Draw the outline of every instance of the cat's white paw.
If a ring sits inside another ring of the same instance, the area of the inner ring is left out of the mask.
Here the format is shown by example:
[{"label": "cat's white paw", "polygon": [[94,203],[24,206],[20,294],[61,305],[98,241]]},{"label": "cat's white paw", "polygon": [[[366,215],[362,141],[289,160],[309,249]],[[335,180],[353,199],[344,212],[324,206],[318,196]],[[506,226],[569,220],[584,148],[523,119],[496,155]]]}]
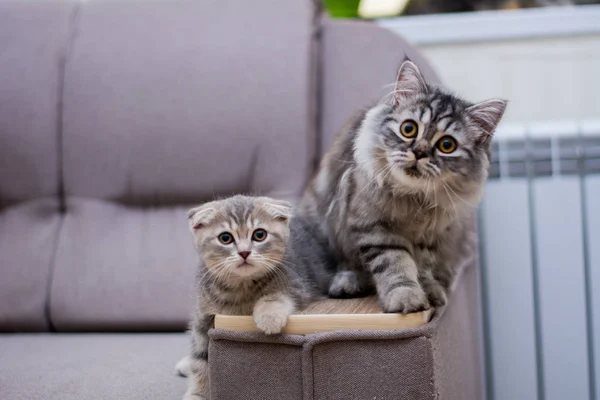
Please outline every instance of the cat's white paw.
[{"label": "cat's white paw", "polygon": [[287,322],[288,314],[283,310],[271,310],[261,313],[255,314],[254,319],[257,326],[260,330],[269,335],[274,334],[280,333],[283,328]]},{"label": "cat's white paw", "polygon": [[279,293],[265,296],[258,300],[254,307],[253,314],[254,320],[258,328],[265,333],[269,335],[272,334],[280,333],[287,322],[288,316],[294,312],[295,308],[295,302],[287,295]]},{"label": "cat's white paw", "polygon": [[191,374],[191,360],[189,356],[185,356],[176,364],[175,369],[175,373],[178,375],[185,377],[189,377]]},{"label": "cat's white paw", "polygon": [[422,311],[430,308],[430,305],[427,299],[427,296],[420,286],[415,287],[405,286],[395,288],[381,298],[383,308],[385,312],[392,313],[400,313],[404,314]]}]

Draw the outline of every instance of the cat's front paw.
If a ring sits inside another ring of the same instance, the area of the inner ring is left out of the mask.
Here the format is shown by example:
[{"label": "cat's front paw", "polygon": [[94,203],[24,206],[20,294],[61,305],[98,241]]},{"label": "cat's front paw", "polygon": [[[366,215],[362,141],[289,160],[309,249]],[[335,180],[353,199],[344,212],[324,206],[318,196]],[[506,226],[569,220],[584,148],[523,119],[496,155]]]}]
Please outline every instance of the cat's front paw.
[{"label": "cat's front paw", "polygon": [[444,306],[447,302],[447,297],[446,292],[442,286],[436,283],[437,284],[428,285],[424,288],[427,295],[427,299],[432,307],[437,308]]},{"label": "cat's front paw", "polygon": [[403,286],[392,289],[388,294],[381,298],[382,306],[385,312],[392,313],[400,313],[405,314],[415,312],[419,312],[430,308],[430,305],[427,299],[427,296],[421,287]]},{"label": "cat's front paw", "polygon": [[284,326],[287,324],[288,314],[279,310],[271,310],[255,314],[254,317],[255,322],[258,328],[266,334],[275,334],[280,333]]}]

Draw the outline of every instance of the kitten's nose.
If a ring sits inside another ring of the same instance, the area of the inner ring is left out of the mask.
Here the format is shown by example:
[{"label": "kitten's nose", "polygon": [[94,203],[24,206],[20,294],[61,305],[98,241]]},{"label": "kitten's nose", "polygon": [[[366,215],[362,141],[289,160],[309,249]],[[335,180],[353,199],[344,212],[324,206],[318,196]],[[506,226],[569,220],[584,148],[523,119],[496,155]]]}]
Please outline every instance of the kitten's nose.
[{"label": "kitten's nose", "polygon": [[417,160],[424,158],[428,156],[428,146],[427,142],[423,140],[420,140],[416,142],[411,146],[411,149]]},{"label": "kitten's nose", "polygon": [[250,254],[250,251],[242,251],[237,253],[245,260],[247,259]]},{"label": "kitten's nose", "polygon": [[418,148],[416,148],[412,150],[414,155],[417,160],[423,158],[427,157],[427,153],[425,150]]}]

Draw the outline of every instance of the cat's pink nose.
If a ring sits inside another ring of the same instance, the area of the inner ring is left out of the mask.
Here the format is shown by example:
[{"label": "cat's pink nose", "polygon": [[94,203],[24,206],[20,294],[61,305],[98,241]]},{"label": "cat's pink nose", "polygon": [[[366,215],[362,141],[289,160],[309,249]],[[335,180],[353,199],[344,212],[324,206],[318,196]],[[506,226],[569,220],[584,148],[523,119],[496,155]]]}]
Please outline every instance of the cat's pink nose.
[{"label": "cat's pink nose", "polygon": [[242,252],[238,252],[238,253],[244,260],[247,259],[250,254],[250,251],[240,251]]}]

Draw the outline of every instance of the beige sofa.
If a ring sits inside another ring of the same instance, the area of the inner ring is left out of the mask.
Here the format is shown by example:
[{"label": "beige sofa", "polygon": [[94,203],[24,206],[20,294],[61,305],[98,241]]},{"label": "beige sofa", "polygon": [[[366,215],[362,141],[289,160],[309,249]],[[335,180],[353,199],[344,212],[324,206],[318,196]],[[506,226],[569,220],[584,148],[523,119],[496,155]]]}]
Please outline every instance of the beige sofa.
[{"label": "beige sofa", "polygon": [[[368,22],[327,20],[311,0],[149,0],[28,0],[0,1],[0,331],[0,396],[1,400],[180,399],[187,383],[173,374],[173,365],[187,350],[186,324],[192,305],[196,257],[186,225],[186,208],[212,198],[244,191],[296,200],[332,136],[354,109],[366,106],[388,90],[399,64],[406,55],[418,63],[432,81],[437,78],[425,61],[400,38]],[[473,261],[462,275],[446,309],[437,312],[432,322],[421,329],[389,332],[341,332],[303,336],[266,336],[214,330],[211,334],[211,386],[214,399],[481,399],[477,267]]]}]

